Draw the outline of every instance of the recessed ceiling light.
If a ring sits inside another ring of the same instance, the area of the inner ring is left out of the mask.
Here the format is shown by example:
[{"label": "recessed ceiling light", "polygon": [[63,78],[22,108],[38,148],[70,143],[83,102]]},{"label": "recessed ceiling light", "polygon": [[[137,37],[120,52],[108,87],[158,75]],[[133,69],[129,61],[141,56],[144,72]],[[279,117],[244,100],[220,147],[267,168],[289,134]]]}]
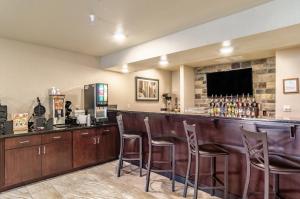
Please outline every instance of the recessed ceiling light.
[{"label": "recessed ceiling light", "polygon": [[95,14],[89,14],[89,22],[93,23],[94,21],[95,23],[96,18]]},{"label": "recessed ceiling light", "polygon": [[126,39],[126,35],[124,33],[123,29],[120,27],[119,26],[113,36],[114,40],[118,42],[122,42]]},{"label": "recessed ceiling light", "polygon": [[122,73],[128,73],[129,72],[128,67],[128,66],[129,65],[126,64],[122,65],[122,70],[121,68]]},{"label": "recessed ceiling light", "polygon": [[231,46],[231,41],[229,40],[225,40],[227,41],[223,41],[222,44],[223,47],[227,47]]},{"label": "recessed ceiling light", "polygon": [[224,55],[227,55],[232,53],[234,49],[235,48],[228,46],[230,47],[224,47],[219,50],[220,53]]},{"label": "recessed ceiling light", "polygon": [[128,68],[122,68],[122,73],[128,73],[129,72]]},{"label": "recessed ceiling light", "polygon": [[165,66],[169,64],[168,60],[166,55],[162,55],[160,58],[159,64],[162,66]]}]

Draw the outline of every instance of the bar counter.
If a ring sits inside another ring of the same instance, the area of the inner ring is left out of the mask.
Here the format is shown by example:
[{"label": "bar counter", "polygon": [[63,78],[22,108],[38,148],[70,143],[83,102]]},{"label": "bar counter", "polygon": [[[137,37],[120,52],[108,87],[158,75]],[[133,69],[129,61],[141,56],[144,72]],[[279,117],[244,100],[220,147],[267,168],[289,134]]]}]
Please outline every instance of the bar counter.
[{"label": "bar counter", "polygon": [[[125,129],[144,132],[144,155],[148,150],[147,137],[143,119],[148,115],[152,136],[162,136],[173,137],[176,143],[176,173],[177,179],[182,181],[186,174],[188,150],[187,146],[185,133],[183,127],[183,121],[185,120],[190,124],[196,124],[197,136],[200,143],[216,143],[222,146],[228,150],[230,154],[229,159],[229,191],[233,199],[235,195],[239,199],[242,195],[246,172],[246,161],[244,148],[242,143],[240,127],[243,126],[248,129],[256,130],[257,126],[264,125],[273,127],[275,129],[267,131],[268,135],[269,151],[273,153],[277,153],[297,162],[300,164],[300,120],[294,119],[287,119],[277,118],[273,119],[259,118],[239,118],[217,117],[192,113],[151,112],[127,111],[119,111],[123,116]],[[280,175],[280,188],[281,194],[284,198],[293,199],[300,198],[300,174],[298,175]],[[249,192],[254,192],[263,191],[263,185],[264,181],[263,172],[256,170],[251,170],[251,179]],[[204,158],[200,160],[200,173],[210,173],[210,160]],[[223,164],[223,158],[217,161],[217,173],[222,180]],[[167,158],[167,151],[162,150],[162,152],[156,152],[153,158]],[[127,144],[126,150],[133,150],[137,145],[133,142]],[[209,185],[210,180],[200,177],[200,183],[205,183]],[[261,198],[264,194],[255,196],[248,198]],[[273,183],[271,175],[269,181]]]}]

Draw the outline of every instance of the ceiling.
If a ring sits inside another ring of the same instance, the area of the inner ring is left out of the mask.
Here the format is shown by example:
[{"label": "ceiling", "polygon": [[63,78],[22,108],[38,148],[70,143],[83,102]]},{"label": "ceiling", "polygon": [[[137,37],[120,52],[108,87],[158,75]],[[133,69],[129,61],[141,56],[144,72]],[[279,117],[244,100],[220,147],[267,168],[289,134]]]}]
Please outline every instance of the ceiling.
[{"label": "ceiling", "polygon": [[[270,57],[275,55],[276,50],[293,47],[296,46],[300,46],[300,24],[275,30],[237,39],[231,41],[232,46],[234,47],[234,51],[231,55],[225,56],[220,55],[219,50],[223,45],[220,43],[192,49],[180,52],[169,54],[168,57],[169,65],[165,67],[159,66],[159,57],[149,59],[129,64],[129,72],[131,72],[151,68],[161,68],[167,70],[177,70],[180,65],[185,65],[193,67],[209,66],[209,65],[238,62],[263,58]],[[110,70],[120,72],[122,71],[122,66],[114,67],[108,69]]]},{"label": "ceiling", "polygon": [[[97,56],[101,56],[169,34],[175,32],[225,16],[268,2],[269,0],[226,0],[226,3],[220,3],[220,0],[41,0],[0,0],[0,37],[42,45]],[[113,42],[112,35],[119,24],[124,28],[127,39],[124,43],[120,44]],[[94,24],[90,24],[88,20],[88,16],[91,12],[97,15],[97,19]]]}]

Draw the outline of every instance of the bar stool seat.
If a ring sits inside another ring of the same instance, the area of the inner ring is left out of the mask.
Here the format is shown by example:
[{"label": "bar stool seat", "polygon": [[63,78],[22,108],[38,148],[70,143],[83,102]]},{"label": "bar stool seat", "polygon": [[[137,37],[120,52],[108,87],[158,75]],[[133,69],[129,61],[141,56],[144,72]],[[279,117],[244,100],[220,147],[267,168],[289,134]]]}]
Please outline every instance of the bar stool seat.
[{"label": "bar stool seat", "polygon": [[[291,160],[290,160],[285,157],[281,155],[273,154],[269,154],[269,168],[271,173],[294,173],[299,173],[300,169],[300,164]],[[255,159],[253,159],[252,161],[251,159],[251,164],[258,169],[265,170],[265,165]]]},{"label": "bar stool seat", "polygon": [[138,134],[123,134],[123,138],[134,139],[139,138],[142,136]]},{"label": "bar stool seat", "polygon": [[152,145],[159,146],[170,146],[174,145],[174,140],[172,143],[172,139],[167,137],[153,137],[151,141]]},{"label": "bar stool seat", "polygon": [[229,155],[227,151],[215,144],[200,144],[199,146],[198,144],[199,154],[202,156],[213,157],[218,156],[222,156],[222,155],[224,156]]}]

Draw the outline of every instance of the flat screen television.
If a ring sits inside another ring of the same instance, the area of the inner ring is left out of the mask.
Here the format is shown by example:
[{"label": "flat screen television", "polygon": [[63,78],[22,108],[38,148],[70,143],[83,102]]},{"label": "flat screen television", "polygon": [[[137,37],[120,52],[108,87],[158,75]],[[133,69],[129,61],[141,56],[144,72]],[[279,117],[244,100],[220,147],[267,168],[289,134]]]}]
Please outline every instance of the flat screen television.
[{"label": "flat screen television", "polygon": [[207,93],[209,97],[213,95],[218,95],[216,96],[224,95],[222,96],[231,95],[239,95],[246,94],[253,95],[252,76],[252,68],[247,68],[249,69],[231,70],[233,71],[220,72],[208,73],[207,76]]}]

